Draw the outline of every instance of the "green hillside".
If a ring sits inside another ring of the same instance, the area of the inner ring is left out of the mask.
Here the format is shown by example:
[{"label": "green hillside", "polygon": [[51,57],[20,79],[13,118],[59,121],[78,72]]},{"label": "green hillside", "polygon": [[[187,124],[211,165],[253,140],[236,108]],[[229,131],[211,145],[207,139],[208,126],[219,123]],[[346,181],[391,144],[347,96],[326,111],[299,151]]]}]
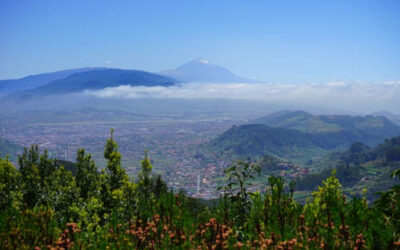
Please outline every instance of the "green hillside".
[{"label": "green hillside", "polygon": [[259,118],[252,121],[249,123],[256,124],[263,124],[274,127],[290,128],[304,132],[312,133],[319,132],[336,132],[340,130],[340,128],[338,125],[324,122],[320,117],[312,115],[306,112],[302,111],[293,111],[295,112],[287,111],[278,111],[280,112],[273,113],[265,117]]},{"label": "green hillside", "polygon": [[233,154],[241,158],[245,157],[258,158],[268,154],[288,160],[300,165],[304,165],[312,159],[320,158],[331,152],[342,151],[350,147],[353,143],[360,142],[370,146],[374,146],[382,142],[387,138],[393,137],[392,134],[397,135],[397,126],[390,122],[378,131],[371,126],[367,126],[365,121],[361,122],[356,126],[360,127],[365,126],[365,129],[348,129],[345,127],[353,127],[348,123],[352,123],[352,118],[347,117],[336,123],[342,128],[336,132],[321,132],[309,133],[291,128],[281,127],[273,127],[263,124],[250,124],[234,126],[206,145],[209,149],[224,154]]},{"label": "green hillside", "polygon": [[314,141],[315,139],[302,132],[291,129],[281,128],[275,128],[259,124],[252,124],[248,125],[234,126],[206,145],[209,148],[222,153],[231,154],[233,153],[239,157],[246,157],[259,158],[265,155],[271,155],[299,162],[303,162],[310,157],[323,156],[327,151],[323,148],[318,146]]},{"label": "green hillside", "polygon": [[355,143],[346,151],[339,153],[330,154],[321,159],[310,164],[310,169],[319,169],[322,165],[325,169],[320,172],[308,175],[297,181],[297,189],[302,190],[313,190],[320,182],[331,174],[331,169],[336,169],[337,176],[348,194],[355,195],[361,195],[365,187],[368,191],[368,198],[372,199],[376,198],[375,193],[386,189],[395,184],[395,180],[389,178],[391,172],[400,167],[400,136],[386,140],[381,144],[373,149],[361,143]]},{"label": "green hillside", "polygon": [[[396,126],[390,123],[383,126],[389,130],[385,131],[374,128],[380,119],[385,124],[386,120],[381,118],[377,120],[368,118],[340,117],[331,120],[339,119],[334,123],[342,129],[337,132],[308,133],[290,128],[282,127],[273,127],[262,124],[250,124],[233,127],[206,145],[210,149],[228,159],[249,159],[261,166],[261,176],[256,180],[255,185],[260,186],[272,175],[277,175],[290,180],[296,180],[298,189],[297,195],[309,195],[322,181],[330,176],[332,169],[336,169],[338,178],[342,182],[346,195],[357,196],[362,195],[364,188],[367,188],[367,196],[370,201],[376,198],[375,193],[386,189],[395,184],[394,180],[388,177],[393,170],[400,167],[400,136],[389,139],[384,139],[392,127],[394,133]],[[311,117],[307,113],[299,112],[305,117]],[[332,119],[325,117],[320,117],[322,121]],[[372,147],[377,141],[381,141],[380,145]],[[286,113],[282,111],[279,116]]]},{"label": "green hillside", "polygon": [[370,147],[374,147],[388,138],[400,135],[400,127],[396,125],[384,117],[379,116],[318,116],[312,115],[303,111],[281,111],[259,119],[251,121],[251,124],[234,126],[206,145],[211,150],[227,155],[232,155],[238,158],[254,157],[259,158],[265,155],[272,155],[302,165],[309,165],[310,160],[318,159],[332,152],[344,151],[354,143],[360,142]]}]

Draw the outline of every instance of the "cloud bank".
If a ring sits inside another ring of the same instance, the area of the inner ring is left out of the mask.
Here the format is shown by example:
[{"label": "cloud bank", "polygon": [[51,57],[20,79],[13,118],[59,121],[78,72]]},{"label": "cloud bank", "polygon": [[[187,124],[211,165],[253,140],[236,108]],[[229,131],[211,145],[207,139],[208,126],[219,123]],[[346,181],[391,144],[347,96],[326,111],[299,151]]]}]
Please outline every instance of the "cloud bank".
[{"label": "cloud bank", "polygon": [[398,113],[400,109],[400,81],[392,81],[394,82],[376,83],[361,83],[339,82],[331,82],[323,84],[295,84],[263,83],[254,84],[240,83],[191,83],[168,87],[146,87],[140,86],[134,87],[126,85],[94,91],[86,90],[84,94],[101,98],[169,98],[192,99],[219,99],[242,100],[253,100],[277,103],[315,105],[321,105],[344,109],[351,111],[362,112],[371,112],[385,110]]}]

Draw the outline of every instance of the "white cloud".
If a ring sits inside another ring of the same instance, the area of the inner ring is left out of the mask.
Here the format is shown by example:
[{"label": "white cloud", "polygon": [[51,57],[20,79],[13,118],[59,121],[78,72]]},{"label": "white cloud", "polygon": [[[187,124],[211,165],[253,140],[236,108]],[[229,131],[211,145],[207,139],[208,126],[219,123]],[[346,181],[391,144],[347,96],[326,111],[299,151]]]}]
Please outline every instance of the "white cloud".
[{"label": "white cloud", "polygon": [[209,98],[243,100],[254,100],[278,103],[282,102],[285,103],[315,105],[322,105],[356,111],[364,111],[369,112],[383,110],[398,112],[400,105],[400,81],[382,83],[361,83],[339,82],[331,82],[323,84],[282,84],[276,83],[272,84],[268,83],[251,84],[243,83],[191,83],[182,85],[167,87],[146,87],[140,86],[134,87],[127,85],[94,91],[85,90],[85,94],[102,98],[140,98],[144,97],[157,98],[169,98],[202,99]]}]

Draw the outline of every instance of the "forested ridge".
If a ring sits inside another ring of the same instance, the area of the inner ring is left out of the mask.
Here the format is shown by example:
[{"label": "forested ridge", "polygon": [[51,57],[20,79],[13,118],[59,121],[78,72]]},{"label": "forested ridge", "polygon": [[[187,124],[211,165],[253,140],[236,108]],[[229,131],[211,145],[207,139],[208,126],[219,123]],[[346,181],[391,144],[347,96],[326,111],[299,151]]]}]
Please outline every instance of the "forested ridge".
[{"label": "forested ridge", "polygon": [[337,170],[337,176],[343,187],[347,188],[347,193],[351,193],[354,195],[363,188],[367,188],[367,198],[371,201],[378,197],[377,192],[389,189],[390,187],[400,183],[397,179],[390,178],[390,173],[399,168],[400,168],[400,135],[386,140],[381,144],[373,148],[371,148],[361,143],[355,143],[347,150],[343,152],[336,152],[328,155],[314,162],[310,161],[311,168],[323,168],[322,171],[306,175],[296,181],[296,186],[297,190],[311,190],[316,188],[324,179],[328,178],[333,167]]},{"label": "forested ridge", "polygon": [[[182,192],[176,193],[169,189],[160,176],[153,173],[149,157],[146,152],[141,163],[141,170],[136,179],[129,178],[121,164],[121,155],[112,133],[105,145],[104,154],[107,164],[100,172],[93,159],[84,149],[78,150],[76,164],[71,164],[50,158],[46,150],[42,151],[34,145],[24,151],[18,159],[18,169],[6,158],[0,159],[0,248],[5,249],[149,249],[369,249],[400,249],[400,186],[394,186],[379,194],[374,202],[369,203],[366,197],[367,189],[363,197],[346,197],[334,170],[323,180],[304,204],[297,203],[293,196],[296,183],[285,184],[283,178],[271,176],[268,180],[268,188],[261,192],[249,192],[248,188],[260,172],[262,168],[253,162],[238,161],[225,170],[226,182],[219,189],[222,195],[214,203],[188,197]],[[400,170],[393,170],[392,178],[400,178]],[[393,151],[388,156],[397,160],[397,153]],[[369,151],[361,155],[368,156]]]}]

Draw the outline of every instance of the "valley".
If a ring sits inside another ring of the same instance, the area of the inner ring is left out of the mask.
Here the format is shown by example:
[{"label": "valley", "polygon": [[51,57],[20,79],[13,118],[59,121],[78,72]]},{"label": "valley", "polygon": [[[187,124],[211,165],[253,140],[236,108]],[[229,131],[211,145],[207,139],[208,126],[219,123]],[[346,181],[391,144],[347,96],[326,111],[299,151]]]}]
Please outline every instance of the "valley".
[{"label": "valley", "polygon": [[[140,168],[140,161],[143,157],[145,150],[149,150],[150,155],[155,172],[161,174],[171,188],[176,190],[183,189],[191,195],[198,195],[205,198],[215,198],[216,185],[213,178],[222,173],[223,168],[229,163],[208,153],[204,159],[199,157],[198,147],[207,142],[233,125],[244,121],[228,119],[205,119],[199,120],[163,118],[163,119],[153,119],[126,121],[100,121],[45,123],[38,122],[26,125],[17,121],[12,124],[3,124],[3,128],[0,132],[0,137],[21,146],[28,147],[33,144],[38,144],[41,149],[48,149],[51,156],[55,158],[75,162],[76,158],[76,153],[79,148],[85,148],[93,157],[100,168],[105,167],[105,161],[103,156],[104,144],[110,132],[110,128],[114,128],[116,141],[118,141],[120,151],[123,155],[122,162],[129,175],[135,177]],[[18,151],[13,152],[12,159],[16,161],[16,154],[21,153],[21,147]],[[201,177],[201,185],[199,191],[197,185],[197,177]]]},{"label": "valley", "polygon": [[[217,188],[224,183],[223,170],[239,159],[249,160],[258,163],[262,168],[261,174],[249,189],[255,191],[265,190],[270,175],[280,176],[299,183],[299,189],[296,195],[300,198],[313,190],[313,183],[318,183],[342,162],[342,156],[353,143],[362,142],[367,144],[366,148],[373,147],[396,135],[400,128],[384,118],[368,116],[362,117],[341,116],[339,120],[345,120],[347,127],[336,125],[334,131],[331,124],[313,122],[320,117],[303,112],[282,112],[272,113],[265,118],[251,119],[241,119],[236,115],[229,115],[222,117],[208,114],[185,116],[181,114],[173,116],[151,116],[115,110],[105,111],[86,108],[83,119],[76,115],[84,112],[61,112],[58,116],[51,112],[51,119],[47,119],[46,113],[22,116],[10,113],[1,122],[0,138],[14,145],[8,152],[11,161],[16,163],[17,155],[22,153],[22,147],[28,147],[33,144],[38,144],[41,149],[47,149],[51,157],[72,162],[76,161],[76,153],[79,148],[85,148],[92,156],[98,166],[103,169],[106,162],[103,156],[104,144],[110,132],[110,128],[114,128],[114,137],[123,156],[122,161],[123,166],[131,177],[136,178],[144,153],[147,149],[156,173],[162,175],[168,186],[176,191],[183,190],[191,196],[207,199],[218,198]],[[364,178],[364,186],[369,186],[375,190],[381,190],[375,183],[380,177],[393,168],[379,170],[379,166],[371,162],[367,173],[379,173],[377,178]],[[360,195],[363,189],[353,183],[349,187],[348,194]],[[310,124],[317,124],[318,131],[312,134],[314,127]],[[366,173],[356,172],[365,177]],[[309,182],[313,177],[316,181]],[[290,121],[291,127],[286,126]]]}]

